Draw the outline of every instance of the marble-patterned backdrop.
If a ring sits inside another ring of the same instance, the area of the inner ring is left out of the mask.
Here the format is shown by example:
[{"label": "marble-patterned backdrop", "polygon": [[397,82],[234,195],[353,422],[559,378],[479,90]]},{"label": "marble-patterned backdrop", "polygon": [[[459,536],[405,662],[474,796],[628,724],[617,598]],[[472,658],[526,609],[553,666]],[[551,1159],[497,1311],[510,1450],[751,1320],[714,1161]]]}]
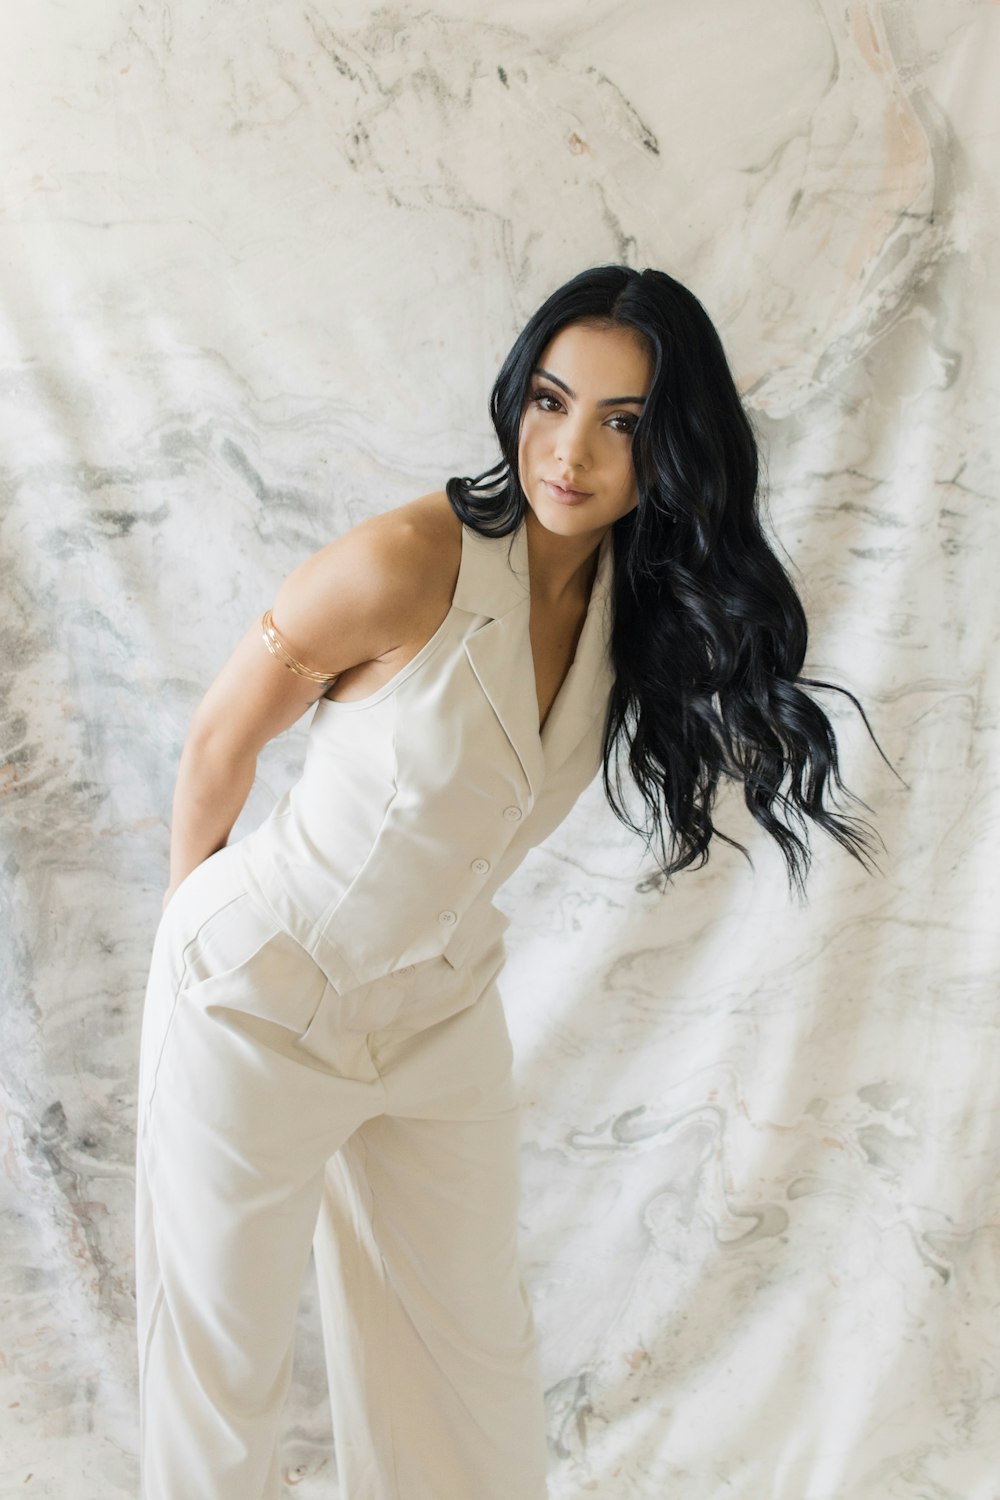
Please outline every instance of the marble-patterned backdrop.
[{"label": "marble-patterned backdrop", "polygon": [[[487,393],[512,336],[547,291],[589,263],[657,264],[691,285],[717,322],[766,446],[772,524],[794,567],[813,622],[808,667],[859,692],[899,779],[835,698],[848,782],[873,805],[888,851],[871,879],[833,847],[818,847],[808,907],[787,899],[779,860],[729,796],[723,826],[749,839],[755,870],[725,846],[666,890],[592,784],[564,827],[530,857],[499,898],[513,918],[503,983],[524,1104],[523,1250],[539,1324],[548,1397],[552,1500],[995,1500],[1000,1494],[1000,1035],[998,997],[997,263],[999,8],[982,0],[608,0],[366,6],[355,0],[42,0],[4,9],[0,38],[0,279],[2,1062],[0,1493],[109,1500],[136,1495],[132,1227],[136,1057],[142,988],[165,877],[172,781],[189,716],[211,676],[295,562],[354,523],[494,461]],[[337,1495],[313,1281],[303,1302],[284,1454],[288,1495]],[[270,746],[237,833],[256,824],[296,772],[305,725]]]}]

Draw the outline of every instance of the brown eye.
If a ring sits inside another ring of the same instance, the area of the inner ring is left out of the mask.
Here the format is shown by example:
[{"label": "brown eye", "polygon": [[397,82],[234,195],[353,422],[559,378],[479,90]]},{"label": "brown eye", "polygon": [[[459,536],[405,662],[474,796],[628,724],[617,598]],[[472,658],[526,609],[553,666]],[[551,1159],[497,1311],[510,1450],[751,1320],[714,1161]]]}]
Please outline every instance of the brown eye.
[{"label": "brown eye", "polygon": [[531,393],[529,400],[533,403],[540,406],[541,409],[547,411],[552,409],[541,404],[550,400],[559,405],[558,398],[551,392],[543,390],[536,390]]}]

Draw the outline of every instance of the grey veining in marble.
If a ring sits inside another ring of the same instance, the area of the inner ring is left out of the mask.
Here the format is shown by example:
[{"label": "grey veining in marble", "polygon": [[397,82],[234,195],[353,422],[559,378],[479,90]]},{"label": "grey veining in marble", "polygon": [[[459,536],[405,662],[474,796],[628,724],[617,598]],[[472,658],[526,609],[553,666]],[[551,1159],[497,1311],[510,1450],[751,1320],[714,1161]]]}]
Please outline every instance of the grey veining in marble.
[{"label": "grey veining in marble", "polygon": [[[46,0],[4,14],[0,103],[0,930],[2,934],[0,1495],[120,1500],[136,1495],[132,1189],[136,1055],[142,988],[165,878],[170,791],[188,720],[208,681],[294,564],[349,525],[494,461],[486,396],[512,335],[549,289],[589,263],[659,264],[692,286],[717,322],[763,441],[774,525],[811,618],[808,668],[859,693],[902,780],[883,766],[847,705],[830,696],[849,784],[875,808],[887,850],[878,879],[819,844],[807,907],[787,900],[779,860],[727,794],[722,826],[750,843],[754,870],[726,846],[667,888],[603,803],[599,782],[501,893],[513,921],[503,984],[524,1107],[522,1245],[542,1342],[555,1500],[996,1500],[1000,1493],[1000,1188],[998,472],[998,8],[981,0],[770,1],[398,6]],[[303,1298],[284,1453],[287,1495],[338,1495],[313,1280]],[[297,771],[304,725],[269,746],[237,833],[254,826]]]}]

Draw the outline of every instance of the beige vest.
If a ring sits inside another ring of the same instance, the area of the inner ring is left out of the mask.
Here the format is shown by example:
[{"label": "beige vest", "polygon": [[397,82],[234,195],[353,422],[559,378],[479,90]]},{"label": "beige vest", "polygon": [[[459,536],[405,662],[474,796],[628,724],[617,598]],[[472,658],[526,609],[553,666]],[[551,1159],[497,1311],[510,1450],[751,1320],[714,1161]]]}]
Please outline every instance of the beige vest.
[{"label": "beige vest", "polygon": [[611,530],[602,539],[589,607],[573,662],[540,736],[529,632],[527,538],[524,523],[512,537],[485,538],[463,525],[461,565],[450,613],[416,656],[376,693],[355,702],[318,701],[309,731],[303,774],[260,827],[240,842],[249,880],[284,927],[312,956],[341,993],[436,955],[456,968],[494,941],[510,922],[490,899],[531,850],[559,825],[600,768],[602,735],[614,675],[610,657],[613,549]]}]

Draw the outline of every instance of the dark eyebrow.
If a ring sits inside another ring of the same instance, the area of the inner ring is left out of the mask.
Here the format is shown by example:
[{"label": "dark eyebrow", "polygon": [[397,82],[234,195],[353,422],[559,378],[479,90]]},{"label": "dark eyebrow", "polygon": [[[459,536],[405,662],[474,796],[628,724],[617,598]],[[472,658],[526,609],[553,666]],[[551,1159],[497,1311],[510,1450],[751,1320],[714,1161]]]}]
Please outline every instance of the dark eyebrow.
[{"label": "dark eyebrow", "polygon": [[[618,396],[603,399],[597,402],[598,407],[625,404],[635,404],[644,405],[646,398],[642,396]],[[572,399],[576,399],[575,394],[568,385],[550,372],[541,367],[534,367],[532,374],[539,375],[549,380],[561,389]]]}]

